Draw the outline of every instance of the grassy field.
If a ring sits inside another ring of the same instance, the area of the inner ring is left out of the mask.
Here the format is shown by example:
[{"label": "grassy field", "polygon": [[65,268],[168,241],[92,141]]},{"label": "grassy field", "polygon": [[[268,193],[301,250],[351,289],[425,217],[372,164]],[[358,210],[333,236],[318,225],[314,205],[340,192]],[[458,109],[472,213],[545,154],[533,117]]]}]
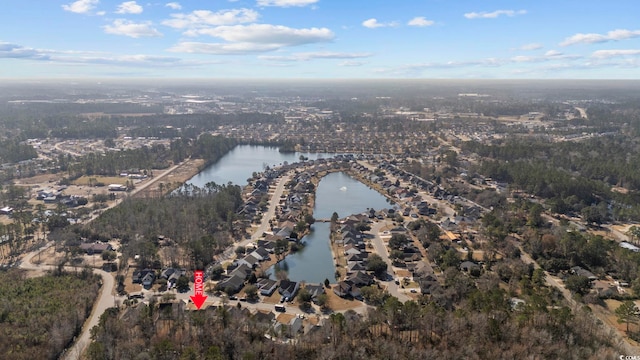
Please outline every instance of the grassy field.
[{"label": "grassy field", "polygon": [[100,176],[83,176],[73,181],[73,185],[84,186],[89,186],[91,182],[96,183],[102,183],[106,185],[115,184],[125,185],[128,179],[129,178],[123,177],[118,177],[114,176],[110,177]]}]

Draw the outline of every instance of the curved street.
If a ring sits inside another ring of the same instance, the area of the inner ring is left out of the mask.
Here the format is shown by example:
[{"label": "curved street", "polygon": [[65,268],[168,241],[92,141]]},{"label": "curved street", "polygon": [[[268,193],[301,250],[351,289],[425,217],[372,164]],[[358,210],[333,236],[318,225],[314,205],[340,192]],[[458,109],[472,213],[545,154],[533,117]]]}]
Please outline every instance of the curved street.
[{"label": "curved street", "polygon": [[[90,343],[90,331],[92,327],[98,324],[101,315],[109,308],[114,306],[115,301],[113,292],[115,281],[112,275],[100,269],[93,269],[94,273],[100,275],[102,279],[102,285],[98,296],[93,306],[91,314],[84,324],[80,335],[75,339],[72,347],[68,349],[62,357],[63,359],[72,360],[79,359],[86,346]],[[52,265],[33,264],[31,261],[37,254],[53,245],[53,241],[49,243],[39,249],[27,254],[19,263],[19,268],[27,270],[38,271],[42,274],[46,271],[52,270],[56,267]],[[75,268],[67,265],[64,270],[74,270]]]}]

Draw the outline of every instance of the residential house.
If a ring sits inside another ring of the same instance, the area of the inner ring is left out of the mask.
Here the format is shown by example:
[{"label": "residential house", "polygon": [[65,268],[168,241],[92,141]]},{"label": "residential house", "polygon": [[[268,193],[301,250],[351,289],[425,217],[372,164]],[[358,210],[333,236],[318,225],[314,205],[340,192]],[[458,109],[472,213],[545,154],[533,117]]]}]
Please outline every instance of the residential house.
[{"label": "residential house", "polygon": [[597,276],[591,272],[579,266],[575,266],[570,269],[571,273],[576,275],[581,276],[587,277],[590,281],[594,281],[597,280]]},{"label": "residential house", "polygon": [[281,295],[290,300],[292,300],[295,296],[299,288],[299,283],[288,280],[284,279],[286,280],[281,280],[279,286],[278,291]]},{"label": "residential house", "polygon": [[[266,250],[269,253],[273,253],[275,250],[275,241],[265,240],[259,240],[255,243],[258,248],[262,248]],[[273,236],[275,235],[270,235]]]},{"label": "residential house", "polygon": [[290,314],[279,314],[276,318],[274,326],[274,330],[278,333],[290,338],[294,338],[302,329],[302,319],[294,315]]},{"label": "residential house", "polygon": [[180,277],[185,275],[186,274],[186,270],[182,269],[168,268],[164,270],[163,270],[160,276],[160,278],[166,279],[167,281],[167,285],[168,289],[171,289],[177,282]]},{"label": "residential house", "polygon": [[229,275],[230,276],[237,276],[245,280],[250,276],[253,271],[254,270],[245,264],[241,264],[235,268]]},{"label": "residential house", "polygon": [[98,254],[100,254],[105,251],[113,251],[113,248],[109,243],[95,242],[93,243],[84,243],[80,244],[80,249],[84,251],[89,255]]},{"label": "residential house", "polygon": [[259,280],[256,284],[258,288],[261,295],[266,296],[271,296],[275,291],[278,287],[278,282],[270,279],[264,279],[264,278]]},{"label": "residential house", "polygon": [[132,275],[132,281],[134,284],[137,283],[139,284],[142,283],[142,279],[149,273],[154,273],[154,270],[150,269],[144,269],[142,270],[135,270]]},{"label": "residential house", "polygon": [[347,297],[350,293],[351,289],[351,285],[348,283],[344,281],[340,281],[337,285],[333,287],[333,290],[336,295],[340,297]]},{"label": "residential house", "polygon": [[217,285],[217,289],[227,292],[228,294],[232,294],[236,293],[242,289],[244,285],[245,278],[238,274],[235,274],[221,281]]},{"label": "residential house", "polygon": [[142,286],[147,289],[151,288],[151,287],[155,281],[156,278],[155,273],[156,272],[148,272],[141,280]]},{"label": "residential house", "polygon": [[366,270],[366,266],[364,265],[362,261],[354,261],[350,262],[347,262],[347,273],[352,273],[360,271],[364,271]]},{"label": "residential house", "polygon": [[468,273],[475,269],[480,269],[480,266],[477,264],[473,262],[469,261],[465,261],[460,264],[460,270]]},{"label": "residential house", "polygon": [[358,254],[352,254],[347,256],[346,258],[347,262],[361,262],[366,261],[368,257],[368,253],[366,252],[362,252]]},{"label": "residential house", "polygon": [[240,266],[244,265],[252,269],[256,267],[259,261],[256,257],[249,255],[248,255],[243,258],[239,260],[237,260],[238,265]]},{"label": "residential house", "polygon": [[325,289],[323,285],[321,284],[307,284],[306,283],[305,288],[311,296],[314,303],[317,296],[325,293]]},{"label": "residential house", "polygon": [[356,246],[349,244],[344,247],[344,254],[345,256],[356,255],[360,255],[362,252]]},{"label": "residential house", "polygon": [[371,285],[374,281],[374,277],[370,275],[363,271],[357,271],[353,273],[349,275],[348,275],[345,281],[349,282],[349,283],[358,287]]},{"label": "residential house", "polygon": [[271,311],[262,310],[258,310],[252,317],[251,319],[254,326],[258,326],[264,330],[268,329],[274,322],[276,318],[275,314]]},{"label": "residential house", "polygon": [[266,249],[262,247],[258,247],[258,248],[249,254],[249,255],[254,257],[259,261],[267,261],[270,259],[270,255],[268,251]]}]

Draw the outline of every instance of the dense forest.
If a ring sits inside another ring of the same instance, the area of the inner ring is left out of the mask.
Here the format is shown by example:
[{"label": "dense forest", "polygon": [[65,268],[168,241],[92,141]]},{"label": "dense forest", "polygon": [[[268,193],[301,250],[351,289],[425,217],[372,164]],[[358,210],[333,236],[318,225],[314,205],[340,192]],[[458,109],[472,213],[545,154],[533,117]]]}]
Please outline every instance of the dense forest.
[{"label": "dense forest", "polygon": [[24,273],[18,269],[0,273],[0,342],[0,352],[5,360],[57,359],[63,351],[80,331],[85,320],[89,315],[99,290],[99,277],[86,270],[81,271],[77,274],[58,272],[52,275],[32,278],[26,278]]},{"label": "dense forest", "polygon": [[38,157],[36,150],[32,146],[20,143],[15,139],[9,139],[4,141],[0,141],[0,163],[13,163],[31,159]]},{"label": "dense forest", "polygon": [[[178,252],[173,253],[175,263],[185,267],[202,269],[213,261],[213,256],[221,252],[232,243],[232,232],[243,230],[234,228],[235,215],[242,202],[240,187],[235,185],[218,185],[210,183],[203,188],[185,185],[174,192],[171,196],[154,198],[127,198],[120,205],[105,212],[88,226],[97,238],[121,238],[123,259],[131,258],[135,255],[140,255],[140,263],[142,267],[158,267],[158,236],[163,235],[170,239],[186,251],[185,256],[181,257]],[[171,263],[163,265],[171,266]]]},{"label": "dense forest", "polygon": [[[640,147],[635,138],[606,136],[575,142],[552,142],[541,140],[508,140],[501,143],[490,145],[472,141],[461,143],[461,149],[470,154],[475,154],[481,157],[479,165],[471,168],[479,173],[494,180],[507,183],[515,190],[522,190],[528,193],[548,200],[547,204],[553,212],[570,215],[581,215],[590,223],[602,223],[612,219],[625,220],[640,220],[640,210],[637,193],[640,188],[640,168],[635,164],[640,164]],[[626,191],[612,191],[613,187],[622,188]]]}]

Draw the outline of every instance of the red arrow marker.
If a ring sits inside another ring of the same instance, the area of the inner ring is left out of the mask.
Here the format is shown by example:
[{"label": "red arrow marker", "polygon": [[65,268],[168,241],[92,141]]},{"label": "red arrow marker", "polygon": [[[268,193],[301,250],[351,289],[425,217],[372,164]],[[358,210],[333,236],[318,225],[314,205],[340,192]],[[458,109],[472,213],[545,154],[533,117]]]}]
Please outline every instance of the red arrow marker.
[{"label": "red arrow marker", "polygon": [[203,295],[203,280],[204,276],[203,271],[197,269],[194,273],[194,295],[190,297],[197,309],[199,310],[207,299],[207,295]]}]

